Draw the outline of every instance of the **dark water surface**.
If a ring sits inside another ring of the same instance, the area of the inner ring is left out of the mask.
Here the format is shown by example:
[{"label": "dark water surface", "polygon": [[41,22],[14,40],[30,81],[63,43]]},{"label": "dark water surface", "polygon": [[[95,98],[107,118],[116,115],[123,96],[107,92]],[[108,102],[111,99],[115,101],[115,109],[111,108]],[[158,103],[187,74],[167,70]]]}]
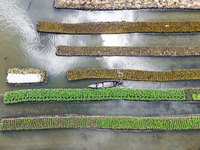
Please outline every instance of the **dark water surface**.
[{"label": "dark water surface", "polygon": [[[130,34],[100,35],[68,35],[37,33],[37,21],[50,21],[72,23],[110,21],[149,21],[200,20],[200,11],[154,10],[105,11],[60,10],[53,8],[53,0],[2,0],[0,5],[0,94],[4,94],[7,91],[28,88],[85,88],[90,84],[99,80],[85,80],[72,82],[68,82],[66,76],[67,70],[71,69],[100,67],[105,68],[135,69],[148,70],[194,69],[200,69],[200,57],[59,57],[55,55],[57,45],[96,46],[154,46],[158,45],[162,46],[166,45],[171,46],[200,46],[200,34],[196,33],[156,34],[152,33],[146,34],[134,33]],[[141,132],[83,129],[61,129],[57,130],[0,132],[0,150],[14,149],[19,150],[46,149],[44,150],[55,149],[107,149],[111,150],[116,149],[125,149],[144,150],[148,149],[157,150],[163,149],[170,150],[200,149],[199,138],[200,140],[200,131],[168,132]],[[25,103],[13,105],[3,105],[3,95],[0,95],[0,117],[50,115],[76,114],[85,115],[98,115],[129,116],[166,116],[190,114],[200,114],[200,103],[183,102],[139,102],[117,101],[92,102],[82,103],[58,103],[54,102],[50,103]],[[11,67],[29,67],[46,68],[48,72],[48,83],[44,85],[24,87],[11,87],[6,84],[6,70]],[[129,88],[151,88],[156,89],[163,88],[194,88],[199,87],[200,81],[155,82],[129,81],[125,81],[124,87]],[[6,60],[3,56],[7,56]]]}]

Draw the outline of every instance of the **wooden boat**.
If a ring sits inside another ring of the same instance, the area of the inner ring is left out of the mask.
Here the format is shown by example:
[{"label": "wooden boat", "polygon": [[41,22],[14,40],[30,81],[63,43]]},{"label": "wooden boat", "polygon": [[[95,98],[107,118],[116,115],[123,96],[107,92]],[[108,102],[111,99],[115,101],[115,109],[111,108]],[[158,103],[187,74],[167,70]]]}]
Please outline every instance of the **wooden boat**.
[{"label": "wooden boat", "polygon": [[122,82],[124,81],[120,80],[118,81],[110,81],[98,82],[94,84],[89,85],[88,87],[91,88],[99,89],[104,88],[111,88],[116,87],[124,83]]}]

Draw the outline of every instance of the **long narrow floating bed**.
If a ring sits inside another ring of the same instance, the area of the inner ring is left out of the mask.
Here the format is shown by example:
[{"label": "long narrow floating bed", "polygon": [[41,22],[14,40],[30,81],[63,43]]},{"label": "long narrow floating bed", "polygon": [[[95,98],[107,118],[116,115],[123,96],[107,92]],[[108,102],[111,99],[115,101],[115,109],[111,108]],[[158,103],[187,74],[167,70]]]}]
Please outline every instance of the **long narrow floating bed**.
[{"label": "long narrow floating bed", "polygon": [[140,47],[130,47],[104,46],[97,46],[93,47],[85,46],[63,46],[61,45],[57,47],[57,50],[56,55],[59,56],[199,56],[200,54],[200,46],[187,46],[183,47],[163,46]]},{"label": "long narrow floating bed", "polygon": [[73,101],[77,102],[92,101],[98,101],[117,100],[138,101],[200,101],[200,89],[137,89],[117,88],[109,88],[105,89],[32,89],[13,91],[6,92],[4,96],[4,103],[7,104],[12,104],[24,102],[41,102],[62,101],[69,102]]},{"label": "long narrow floating bed", "polygon": [[68,129],[74,128],[101,129],[105,129],[128,130],[196,130],[200,129],[200,116],[198,115],[190,115],[189,116],[185,116],[163,117],[141,117],[119,116],[52,116],[30,117],[7,118],[5,118],[1,119],[1,131],[27,130],[53,129],[66,128],[70,128]]},{"label": "long narrow floating bed", "polygon": [[84,69],[68,70],[67,72],[67,76],[68,80],[72,80],[91,79],[117,79],[121,78],[125,80],[145,81],[168,81],[187,80],[200,80],[200,69],[188,69],[180,70],[160,71],[151,71],[141,70],[121,69],[106,69],[96,68],[93,68],[89,69]]},{"label": "long narrow floating bed", "polygon": [[7,72],[7,78],[6,82],[11,85],[17,85],[32,84],[36,84],[45,83],[47,80],[47,73],[45,69],[31,68],[9,68]]},{"label": "long narrow floating bed", "polygon": [[107,0],[62,0],[55,0],[54,7],[57,8],[77,9],[90,10],[117,10],[136,9],[200,9],[200,2],[197,0],[156,0],[158,1],[152,0],[147,0],[143,1],[139,0],[111,0],[113,1]]},{"label": "long narrow floating bed", "polygon": [[40,32],[53,33],[74,34],[110,34],[131,33],[167,33],[194,32],[199,32],[200,30],[200,21],[181,21],[161,22],[108,22],[88,23],[79,23],[75,24],[67,23],[49,22],[43,21],[39,21],[38,24],[37,30]]}]

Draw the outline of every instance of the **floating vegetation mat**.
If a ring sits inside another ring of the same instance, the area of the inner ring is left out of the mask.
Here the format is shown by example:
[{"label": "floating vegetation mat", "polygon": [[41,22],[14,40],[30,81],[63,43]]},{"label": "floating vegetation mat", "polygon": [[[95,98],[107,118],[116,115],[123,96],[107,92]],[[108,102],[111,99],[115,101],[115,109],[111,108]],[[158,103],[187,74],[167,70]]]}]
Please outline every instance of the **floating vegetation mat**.
[{"label": "floating vegetation mat", "polygon": [[56,55],[61,56],[199,56],[200,54],[200,46],[176,47],[166,46],[141,47],[129,47],[101,46],[90,47],[88,46],[58,46],[57,49]]},{"label": "floating vegetation mat", "polygon": [[113,1],[109,0],[55,0],[54,7],[57,8],[65,8],[74,9],[93,10],[115,10],[134,9],[200,9],[200,1],[198,0],[156,0],[158,1],[152,0],[111,0]]},{"label": "floating vegetation mat", "polygon": [[31,130],[46,129],[69,128],[87,128],[110,129],[122,129],[128,130],[126,129],[133,130],[191,130],[200,129],[200,118],[199,116],[191,115],[192,116],[187,116],[165,117],[138,117],[116,116],[50,116],[44,117],[46,116],[38,117],[29,117],[9,118],[5,118],[1,119],[1,131],[24,130]]},{"label": "floating vegetation mat", "polygon": [[38,102],[59,101],[64,101],[68,102],[73,101],[87,101],[118,100],[139,101],[199,101],[200,99],[200,89],[136,89],[116,88],[109,88],[105,89],[32,89],[13,91],[6,92],[4,96],[4,103],[7,104],[11,104],[23,102]]},{"label": "floating vegetation mat", "polygon": [[[7,82],[11,85],[17,85],[32,84],[36,84],[45,83],[47,80],[47,71],[45,69],[29,68],[9,68],[7,72],[8,76],[9,74],[18,75],[38,75],[36,74],[40,75],[40,82],[32,83],[33,82],[29,83],[10,83],[7,79]],[[22,80],[21,78],[20,80]]]},{"label": "floating vegetation mat", "polygon": [[79,23],[75,24],[67,23],[61,23],[53,22],[39,21],[38,24],[37,30],[40,32],[55,33],[76,34],[109,34],[130,33],[138,33],[136,32],[145,33],[151,32],[156,33],[163,33],[182,32],[199,32],[200,30],[200,21],[181,21],[161,22],[109,22],[89,23]]},{"label": "floating vegetation mat", "polygon": [[141,70],[121,69],[105,69],[97,68],[95,69],[82,69],[70,70],[67,72],[67,76],[68,80],[72,80],[91,79],[117,79],[121,78],[125,80],[145,81],[167,81],[186,80],[200,80],[200,69],[189,69],[181,70],[161,71],[147,71]]}]

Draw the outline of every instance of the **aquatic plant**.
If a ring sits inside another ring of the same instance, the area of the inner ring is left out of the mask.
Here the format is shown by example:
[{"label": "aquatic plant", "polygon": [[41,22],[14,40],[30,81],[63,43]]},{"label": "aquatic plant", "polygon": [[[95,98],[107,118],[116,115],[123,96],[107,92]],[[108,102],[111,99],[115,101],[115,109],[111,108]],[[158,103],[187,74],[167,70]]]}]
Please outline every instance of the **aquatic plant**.
[{"label": "aquatic plant", "polygon": [[106,69],[96,68],[92,68],[90,69],[84,69],[68,70],[67,72],[67,76],[68,80],[72,80],[91,79],[117,79],[121,78],[125,80],[145,81],[168,81],[187,80],[199,80],[200,78],[199,73],[200,75],[200,69],[188,69],[180,70],[160,71],[149,71],[141,70],[121,69]]},{"label": "aquatic plant", "polygon": [[55,33],[76,34],[110,34],[131,33],[147,33],[151,32],[156,33],[163,33],[182,32],[199,32],[200,30],[200,21],[178,21],[158,22],[109,22],[89,23],[75,23],[77,24],[67,23],[50,22],[44,21],[39,21],[38,24],[37,30],[40,32]]},{"label": "aquatic plant", "polygon": [[[186,97],[188,97],[185,93],[185,89],[136,89],[116,88],[109,88],[105,89],[30,89],[6,92],[4,96],[4,103],[7,104],[11,104],[23,102],[37,102],[58,101],[91,101],[112,100],[120,100],[141,101],[177,101],[194,100],[191,96],[190,98],[192,99],[186,99]],[[196,94],[191,92],[190,92],[190,94]]]},{"label": "aquatic plant", "polygon": [[96,46],[92,47],[88,46],[61,46],[61,45],[57,47],[57,50],[56,55],[59,56],[199,56],[200,54],[200,47],[198,46],[190,46],[182,47],[184,46],[179,47],[165,46],[153,46],[145,47],[141,46],[135,47],[128,46],[130,47],[106,46]]},{"label": "aquatic plant", "polygon": [[164,117],[138,117],[116,116],[72,116],[68,115],[70,116],[52,116],[30,117],[8,118],[2,118],[1,121],[1,131],[25,130],[51,129],[64,128],[89,128],[112,129],[119,129],[140,130],[191,130],[200,129],[200,117],[198,116],[190,115],[192,116],[186,116]]}]

